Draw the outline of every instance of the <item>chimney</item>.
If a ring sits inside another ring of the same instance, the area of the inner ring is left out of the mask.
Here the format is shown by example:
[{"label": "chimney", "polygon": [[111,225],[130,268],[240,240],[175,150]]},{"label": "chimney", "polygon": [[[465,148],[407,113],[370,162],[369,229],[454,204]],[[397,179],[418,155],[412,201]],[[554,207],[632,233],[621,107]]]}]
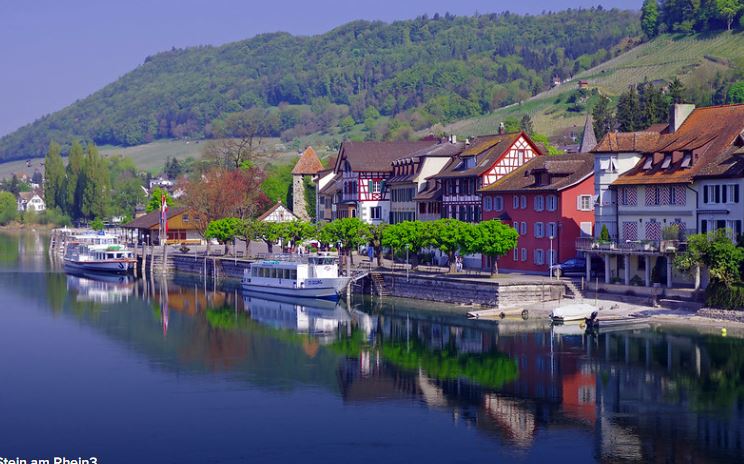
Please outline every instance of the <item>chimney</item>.
[{"label": "chimney", "polygon": [[500,122],[499,124],[498,133],[499,135],[503,135],[505,132],[505,126],[503,122]]},{"label": "chimney", "polygon": [[451,138],[451,143],[456,144],[457,142],[457,137],[456,135],[452,135]]},{"label": "chimney", "polygon": [[669,122],[669,132],[672,133],[676,132],[683,123],[692,112],[695,108],[695,104],[673,104],[670,109]]}]

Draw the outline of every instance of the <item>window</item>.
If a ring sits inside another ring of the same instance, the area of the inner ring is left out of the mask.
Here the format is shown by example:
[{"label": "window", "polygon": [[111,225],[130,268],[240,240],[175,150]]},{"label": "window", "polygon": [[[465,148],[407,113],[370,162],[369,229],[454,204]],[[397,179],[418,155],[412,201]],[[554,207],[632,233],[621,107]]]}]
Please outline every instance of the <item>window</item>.
[{"label": "window", "polygon": [[681,163],[681,167],[684,168],[688,168],[691,166],[692,158],[692,153],[688,151],[684,153],[683,158]]},{"label": "window", "polygon": [[183,214],[182,219],[183,222],[189,222],[189,215],[187,214]]},{"label": "window", "polygon": [[648,155],[645,160],[643,167],[644,170],[650,170],[652,167],[653,159],[653,155]]},{"label": "window", "polygon": [[525,159],[525,150],[521,149],[522,150],[517,150],[518,166],[520,166],[524,163]]},{"label": "window", "polygon": [[527,224],[526,222],[521,222],[521,233],[522,235],[526,235],[528,233],[528,229]]},{"label": "window", "polygon": [[540,195],[537,195],[534,199],[534,205],[535,211],[543,211],[544,209],[544,196]]},{"label": "window", "polygon": [[662,169],[667,169],[671,166],[672,156],[671,154],[666,154],[664,157],[662,164]]},{"label": "window", "polygon": [[521,202],[521,209],[526,209],[527,207],[527,197],[524,195],[523,194],[520,198]]},{"label": "window", "polygon": [[555,211],[557,208],[557,196],[555,195],[548,195],[547,198],[547,210],[550,211]]},{"label": "window", "polygon": [[493,209],[496,211],[502,211],[503,209],[504,204],[503,197],[501,196],[495,196],[494,199]]},{"label": "window", "polygon": [[381,193],[382,191],[383,186],[383,182],[379,180],[370,180],[369,183],[369,189],[371,193]]},{"label": "window", "polygon": [[534,234],[535,238],[543,238],[544,236],[544,223],[540,222],[536,222],[534,226]]},{"label": "window", "polygon": [[518,260],[519,262],[519,248],[515,247],[513,250],[513,261],[517,262]]},{"label": "window", "polygon": [[520,229],[519,224],[519,222],[515,222],[513,223],[513,227],[519,234]]},{"label": "window", "polygon": [[516,195],[514,195],[513,198],[513,209],[519,209],[519,197]]},{"label": "window", "polygon": [[493,199],[494,198],[489,195],[485,195],[484,198],[484,210],[487,211],[491,211],[493,208]]},{"label": "window", "polygon": [[374,207],[370,207],[370,218],[373,220],[380,220],[382,217],[382,207],[378,206]]},{"label": "window", "polygon": [[534,252],[534,258],[535,264],[541,265],[545,263],[544,256],[544,250],[540,249],[536,249]]},{"label": "window", "polygon": [[556,223],[552,222],[547,224],[547,236],[555,238],[557,236],[557,232]]},{"label": "window", "polygon": [[521,251],[521,261],[525,262],[527,261],[528,251],[527,253],[527,248],[522,248]]},{"label": "window", "polygon": [[581,211],[592,211],[592,195],[579,195],[577,198],[577,209]]}]

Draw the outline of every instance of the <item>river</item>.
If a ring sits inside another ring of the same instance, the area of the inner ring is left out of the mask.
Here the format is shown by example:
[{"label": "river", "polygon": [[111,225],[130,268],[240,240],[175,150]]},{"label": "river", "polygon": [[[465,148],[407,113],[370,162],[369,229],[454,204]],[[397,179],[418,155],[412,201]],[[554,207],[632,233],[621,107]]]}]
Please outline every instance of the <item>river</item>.
[{"label": "river", "polygon": [[381,302],[359,299],[338,306],[245,298],[236,287],[218,287],[178,275],[169,280],[94,279],[64,275],[49,261],[45,235],[30,232],[0,237],[0,457],[26,459],[63,457],[100,463],[139,462],[364,462],[387,463],[436,462],[741,462],[744,458],[744,340],[687,330],[655,328],[590,336],[568,328],[552,329],[541,320],[473,321],[431,305],[392,299]]}]

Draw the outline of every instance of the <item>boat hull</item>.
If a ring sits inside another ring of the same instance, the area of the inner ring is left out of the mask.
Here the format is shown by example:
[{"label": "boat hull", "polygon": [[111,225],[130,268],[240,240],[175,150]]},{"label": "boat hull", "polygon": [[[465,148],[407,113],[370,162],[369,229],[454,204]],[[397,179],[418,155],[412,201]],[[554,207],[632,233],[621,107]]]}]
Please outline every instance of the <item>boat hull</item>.
[{"label": "boat hull", "polygon": [[242,282],[242,288],[247,292],[252,294],[275,295],[296,298],[313,298],[337,301],[342,291],[348,285],[350,278],[336,278],[334,279],[317,279],[318,284],[299,287],[290,287],[263,285],[245,281]]},{"label": "boat hull", "polygon": [[128,261],[119,260],[115,261],[75,261],[67,259],[64,262],[65,269],[73,271],[83,271],[99,273],[103,273],[126,274],[132,272],[134,268],[134,261]]},{"label": "boat hull", "polygon": [[572,305],[567,305],[556,308],[551,312],[550,317],[554,322],[582,321],[591,316],[592,313],[597,311],[597,308],[587,304],[570,304]]}]

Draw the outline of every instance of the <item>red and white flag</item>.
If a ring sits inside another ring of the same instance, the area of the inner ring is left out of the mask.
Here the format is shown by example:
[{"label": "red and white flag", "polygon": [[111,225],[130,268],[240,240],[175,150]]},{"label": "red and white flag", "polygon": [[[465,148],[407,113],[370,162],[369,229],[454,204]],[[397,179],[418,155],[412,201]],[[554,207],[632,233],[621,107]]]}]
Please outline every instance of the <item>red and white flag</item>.
[{"label": "red and white flag", "polygon": [[167,236],[168,229],[167,222],[167,214],[168,208],[165,194],[163,194],[161,198],[161,216],[160,220],[161,226],[161,230],[163,230],[165,236]]}]

